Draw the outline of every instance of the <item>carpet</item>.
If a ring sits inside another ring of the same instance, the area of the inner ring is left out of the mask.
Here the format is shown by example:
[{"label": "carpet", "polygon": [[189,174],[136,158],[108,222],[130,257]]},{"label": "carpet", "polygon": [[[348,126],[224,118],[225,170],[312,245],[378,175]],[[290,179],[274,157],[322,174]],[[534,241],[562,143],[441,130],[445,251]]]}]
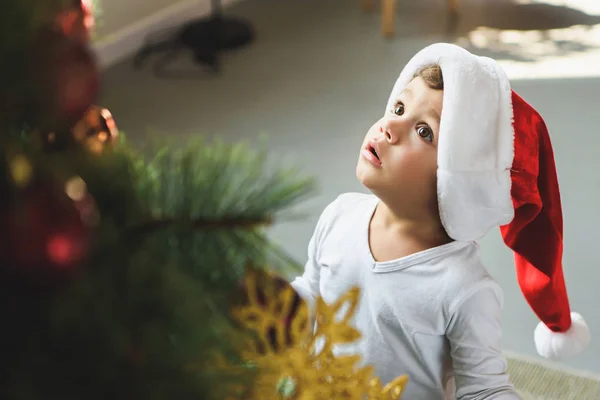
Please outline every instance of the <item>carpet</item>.
[{"label": "carpet", "polygon": [[569,370],[558,365],[545,362],[529,357],[512,354],[506,354],[512,382],[517,390],[524,400],[600,400],[600,378],[584,372]]}]

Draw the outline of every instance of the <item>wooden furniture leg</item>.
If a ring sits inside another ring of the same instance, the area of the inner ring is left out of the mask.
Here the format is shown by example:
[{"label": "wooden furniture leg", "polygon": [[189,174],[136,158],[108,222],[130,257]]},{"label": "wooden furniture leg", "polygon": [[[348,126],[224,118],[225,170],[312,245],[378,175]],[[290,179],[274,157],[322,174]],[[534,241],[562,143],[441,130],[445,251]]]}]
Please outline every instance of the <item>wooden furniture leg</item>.
[{"label": "wooden furniture leg", "polygon": [[458,0],[448,0],[448,11],[452,14],[457,14],[458,10]]},{"label": "wooden furniture leg", "polygon": [[368,12],[373,11],[375,7],[375,0],[361,0],[361,3],[363,11]]},{"label": "wooden furniture leg", "polygon": [[396,0],[382,0],[382,35],[385,37],[391,37],[394,35],[395,31]]},{"label": "wooden furniture leg", "polygon": [[[396,4],[397,0],[382,0],[382,35],[385,37],[391,37],[394,35],[395,31]],[[458,0],[448,0],[448,10],[450,14],[455,15],[458,13]],[[372,10],[374,6],[374,0],[362,0],[363,10],[368,11]]]}]

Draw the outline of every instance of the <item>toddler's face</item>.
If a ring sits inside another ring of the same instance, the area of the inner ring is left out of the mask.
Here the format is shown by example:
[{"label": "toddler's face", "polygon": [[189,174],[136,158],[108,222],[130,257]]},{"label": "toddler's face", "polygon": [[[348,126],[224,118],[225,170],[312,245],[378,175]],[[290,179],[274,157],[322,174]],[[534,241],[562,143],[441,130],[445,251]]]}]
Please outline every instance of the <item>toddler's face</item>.
[{"label": "toddler's face", "polygon": [[392,109],[386,111],[385,115],[370,128],[361,147],[357,169],[357,177],[361,183],[384,201],[395,201],[394,199],[412,200],[407,203],[429,203],[433,200],[437,201],[436,181],[437,161],[437,148],[440,119],[442,108],[443,91],[432,89],[418,76],[411,81],[397,99]]}]

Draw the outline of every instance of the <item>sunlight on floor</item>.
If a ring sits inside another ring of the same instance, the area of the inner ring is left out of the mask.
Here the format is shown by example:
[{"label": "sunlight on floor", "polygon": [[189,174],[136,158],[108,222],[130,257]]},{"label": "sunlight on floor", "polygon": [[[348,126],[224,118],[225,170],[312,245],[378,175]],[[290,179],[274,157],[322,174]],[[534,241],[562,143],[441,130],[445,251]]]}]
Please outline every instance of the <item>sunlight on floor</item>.
[{"label": "sunlight on floor", "polygon": [[[512,80],[600,77],[600,24],[591,26],[579,25],[561,29],[520,31],[516,30],[502,30],[480,27],[471,32],[457,44],[468,43],[472,48],[490,51],[498,55],[494,56],[505,69]],[[558,6],[568,7],[592,15],[600,16],[600,0],[518,0],[517,3],[524,4],[542,3]]]}]

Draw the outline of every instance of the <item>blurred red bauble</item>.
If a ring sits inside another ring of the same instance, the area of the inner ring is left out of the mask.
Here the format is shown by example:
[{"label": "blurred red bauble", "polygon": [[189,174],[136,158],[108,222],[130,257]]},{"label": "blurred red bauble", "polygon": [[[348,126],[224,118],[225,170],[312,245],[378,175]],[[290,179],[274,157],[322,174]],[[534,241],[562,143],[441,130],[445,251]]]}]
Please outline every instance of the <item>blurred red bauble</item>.
[{"label": "blurred red bauble", "polygon": [[[25,158],[13,160],[15,164],[11,169],[16,184],[21,187],[18,192],[18,201],[14,201],[1,212],[2,236],[6,237],[0,257],[0,263],[17,272],[26,274],[39,279],[60,277],[71,272],[84,260],[88,253],[93,225],[98,219],[95,203],[85,188],[85,183],[79,178],[73,178],[64,185],[42,179],[30,170],[25,173],[21,170],[27,167]],[[15,165],[18,161],[22,165]]]},{"label": "blurred red bauble", "polygon": [[33,44],[31,52],[30,76],[32,81],[32,101],[35,111],[34,116],[36,125],[41,128],[54,129],[69,127],[81,118],[96,99],[99,89],[99,73],[94,56],[87,46],[53,31],[46,31],[38,37],[37,41]]},{"label": "blurred red bauble", "polygon": [[67,37],[82,44],[86,44],[90,41],[91,33],[95,25],[95,19],[93,13],[93,4],[92,0],[75,0],[73,5],[58,13],[55,19],[56,26],[60,33],[61,33]]}]

